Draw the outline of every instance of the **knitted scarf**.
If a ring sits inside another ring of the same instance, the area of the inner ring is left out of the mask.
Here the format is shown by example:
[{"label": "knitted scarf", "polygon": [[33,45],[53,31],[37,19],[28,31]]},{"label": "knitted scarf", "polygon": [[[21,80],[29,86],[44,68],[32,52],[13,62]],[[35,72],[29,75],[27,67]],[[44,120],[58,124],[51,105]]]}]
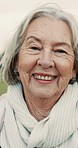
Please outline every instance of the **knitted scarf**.
[{"label": "knitted scarf", "polygon": [[[75,83],[72,85],[69,84],[65,91],[57,103],[55,104],[50,113],[47,117],[39,122],[31,115],[24,100],[22,93],[22,87],[20,83],[16,83],[18,84],[10,85],[8,88],[8,92],[7,90],[6,96],[2,97],[4,99],[1,99],[0,104],[0,146],[3,148],[32,148],[36,147],[41,148],[52,148],[56,147],[62,148],[61,145],[67,141],[77,130],[78,126],[78,84],[76,83]],[[67,147],[69,148],[71,146]]]}]

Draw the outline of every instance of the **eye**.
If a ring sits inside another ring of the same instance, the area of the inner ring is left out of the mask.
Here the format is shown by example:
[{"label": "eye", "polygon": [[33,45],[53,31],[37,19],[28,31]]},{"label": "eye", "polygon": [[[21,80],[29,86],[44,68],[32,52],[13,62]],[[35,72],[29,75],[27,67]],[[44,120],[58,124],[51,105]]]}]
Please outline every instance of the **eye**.
[{"label": "eye", "polygon": [[66,51],[62,49],[59,49],[55,50],[55,53],[63,53],[67,54],[67,51]]},{"label": "eye", "polygon": [[34,46],[30,48],[33,50],[40,50],[40,48]]}]

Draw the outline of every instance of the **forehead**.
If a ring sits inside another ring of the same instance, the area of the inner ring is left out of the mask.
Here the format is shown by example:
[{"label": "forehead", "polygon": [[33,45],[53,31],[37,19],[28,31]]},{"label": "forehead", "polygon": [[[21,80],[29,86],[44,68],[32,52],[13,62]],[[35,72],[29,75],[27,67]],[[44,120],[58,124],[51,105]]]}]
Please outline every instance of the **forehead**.
[{"label": "forehead", "polygon": [[34,36],[33,35],[37,36],[41,38],[45,38],[47,40],[48,38],[51,39],[49,38],[53,39],[53,38],[60,41],[61,40],[65,40],[63,41],[70,40],[71,40],[72,36],[72,35],[71,31],[69,27],[64,21],[53,18],[45,17],[40,17],[42,18],[38,18],[32,21],[29,25],[26,32],[26,38],[30,36]]},{"label": "forehead", "polygon": [[[31,22],[28,26],[28,30],[27,28],[28,31],[31,27],[32,30],[35,29],[36,26],[36,30],[38,27],[38,30],[40,26],[40,29],[46,28],[44,27],[50,26],[51,28],[54,27],[55,28],[56,26],[56,30],[59,26],[59,28],[63,28],[67,30],[70,30],[69,26],[65,21],[58,19],[57,19],[53,17],[49,17],[45,16],[46,17],[40,17],[33,20]],[[43,28],[42,28],[42,27],[43,27]]]}]

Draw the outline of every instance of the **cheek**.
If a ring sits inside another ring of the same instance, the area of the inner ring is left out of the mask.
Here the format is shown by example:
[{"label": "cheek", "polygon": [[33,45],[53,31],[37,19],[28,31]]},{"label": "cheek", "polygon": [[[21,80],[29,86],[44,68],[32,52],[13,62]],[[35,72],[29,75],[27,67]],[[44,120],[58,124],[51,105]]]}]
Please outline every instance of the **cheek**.
[{"label": "cheek", "polygon": [[34,68],[36,64],[36,59],[32,58],[34,57],[28,56],[23,56],[23,59],[21,56],[18,63],[18,67],[19,75],[20,75],[19,78],[21,81],[24,87],[26,87],[27,85],[27,88],[29,84],[31,79],[32,71]]},{"label": "cheek", "polygon": [[18,69],[20,74],[21,72],[24,73],[30,73],[36,64],[37,58],[33,57],[35,56],[30,56],[25,54],[22,56],[20,56],[18,63]]},{"label": "cheek", "polygon": [[74,60],[72,59],[73,60],[62,59],[61,62],[56,62],[59,63],[55,65],[57,65],[57,68],[59,72],[61,75],[66,77],[67,76],[73,77],[72,76],[74,65]]}]

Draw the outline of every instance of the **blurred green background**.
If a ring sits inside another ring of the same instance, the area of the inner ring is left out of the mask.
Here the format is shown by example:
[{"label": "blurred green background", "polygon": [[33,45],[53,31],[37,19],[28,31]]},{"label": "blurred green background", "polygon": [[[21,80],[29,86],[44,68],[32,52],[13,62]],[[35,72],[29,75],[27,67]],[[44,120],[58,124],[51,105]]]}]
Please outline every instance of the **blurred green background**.
[{"label": "blurred green background", "polygon": [[1,78],[0,83],[0,95],[1,95],[7,91],[7,86],[2,80]]}]

